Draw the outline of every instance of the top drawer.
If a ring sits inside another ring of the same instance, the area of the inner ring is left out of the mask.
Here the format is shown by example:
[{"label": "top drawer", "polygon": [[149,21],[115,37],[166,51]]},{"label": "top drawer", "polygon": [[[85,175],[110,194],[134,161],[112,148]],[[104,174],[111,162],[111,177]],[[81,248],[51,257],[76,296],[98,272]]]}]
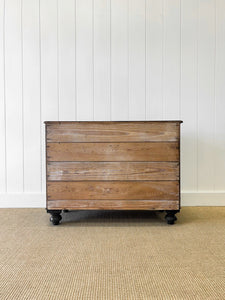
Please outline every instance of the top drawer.
[{"label": "top drawer", "polygon": [[129,122],[125,121],[123,122],[119,121],[111,122],[87,122],[84,121],[80,122],[46,122],[47,126],[47,143],[56,142],[156,142],[172,142],[179,141],[179,129],[181,121],[151,121],[153,122],[145,121],[133,121]]}]

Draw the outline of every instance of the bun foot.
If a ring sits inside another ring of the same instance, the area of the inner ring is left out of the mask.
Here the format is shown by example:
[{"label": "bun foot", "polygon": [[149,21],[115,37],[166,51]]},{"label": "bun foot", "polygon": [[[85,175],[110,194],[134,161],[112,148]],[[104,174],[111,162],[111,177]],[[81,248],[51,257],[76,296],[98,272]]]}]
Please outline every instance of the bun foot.
[{"label": "bun foot", "polygon": [[175,224],[173,223],[177,220],[177,216],[176,218],[175,214],[180,211],[176,211],[172,210],[170,211],[166,211],[167,214],[166,214],[165,218],[167,222],[167,224],[171,225]]},{"label": "bun foot", "polygon": [[47,212],[51,214],[50,221],[51,221],[53,225],[59,225],[60,222],[62,218],[62,216],[60,215],[62,211],[60,210],[47,210]]}]

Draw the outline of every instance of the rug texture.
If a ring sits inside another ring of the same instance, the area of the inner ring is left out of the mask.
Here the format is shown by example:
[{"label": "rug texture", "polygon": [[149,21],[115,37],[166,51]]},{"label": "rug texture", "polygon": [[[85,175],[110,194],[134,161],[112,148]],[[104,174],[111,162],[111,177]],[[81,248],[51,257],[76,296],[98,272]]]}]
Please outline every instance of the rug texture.
[{"label": "rug texture", "polygon": [[0,209],[0,300],[13,299],[31,300],[66,299],[120,300],[159,299],[200,299],[225,300],[225,207],[184,207],[177,216],[178,220],[175,225],[167,225],[164,219],[164,213],[130,211],[77,211],[64,213],[61,225],[53,226],[49,221],[49,216],[44,209]]}]

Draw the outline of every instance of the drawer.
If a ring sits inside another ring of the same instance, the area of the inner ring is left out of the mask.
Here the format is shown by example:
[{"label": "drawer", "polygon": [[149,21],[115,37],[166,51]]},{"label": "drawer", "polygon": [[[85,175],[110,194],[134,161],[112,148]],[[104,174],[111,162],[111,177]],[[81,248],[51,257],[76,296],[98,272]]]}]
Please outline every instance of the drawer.
[{"label": "drawer", "polygon": [[179,181],[110,181],[97,181],[75,182],[47,182],[47,192],[48,200],[117,200],[179,200]]},{"label": "drawer", "polygon": [[77,181],[100,180],[104,181],[115,180],[122,180],[120,181],[129,180],[138,180],[136,181],[144,180],[179,180],[179,163],[175,162],[49,162],[47,166],[47,181]]},{"label": "drawer", "polygon": [[77,210],[81,209],[86,210],[90,209],[99,210],[137,210],[179,210],[179,201],[175,200],[120,200],[114,201],[116,200],[53,200],[55,201],[48,200],[48,209],[72,209]]},{"label": "drawer", "polygon": [[165,161],[179,161],[179,144],[176,142],[143,142],[129,143],[131,142],[123,143],[106,143],[103,142],[99,143],[47,143],[47,160],[50,161]]},{"label": "drawer", "polygon": [[180,123],[179,121],[169,122],[158,121],[152,122],[144,122],[146,121],[138,122],[98,122],[47,122],[47,142],[128,142],[161,141],[179,141],[179,127]]}]

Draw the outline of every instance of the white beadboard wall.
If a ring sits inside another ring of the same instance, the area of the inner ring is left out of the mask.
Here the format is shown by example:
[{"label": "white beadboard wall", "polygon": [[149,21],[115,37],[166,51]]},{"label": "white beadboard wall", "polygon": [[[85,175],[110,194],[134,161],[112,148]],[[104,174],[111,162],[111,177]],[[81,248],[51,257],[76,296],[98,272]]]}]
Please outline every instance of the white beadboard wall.
[{"label": "white beadboard wall", "polygon": [[0,207],[45,207],[45,169],[44,128],[43,121],[48,120],[161,120],[180,119],[184,121],[182,128],[182,205],[225,205],[225,15],[225,0],[33,0],[0,0]]}]

